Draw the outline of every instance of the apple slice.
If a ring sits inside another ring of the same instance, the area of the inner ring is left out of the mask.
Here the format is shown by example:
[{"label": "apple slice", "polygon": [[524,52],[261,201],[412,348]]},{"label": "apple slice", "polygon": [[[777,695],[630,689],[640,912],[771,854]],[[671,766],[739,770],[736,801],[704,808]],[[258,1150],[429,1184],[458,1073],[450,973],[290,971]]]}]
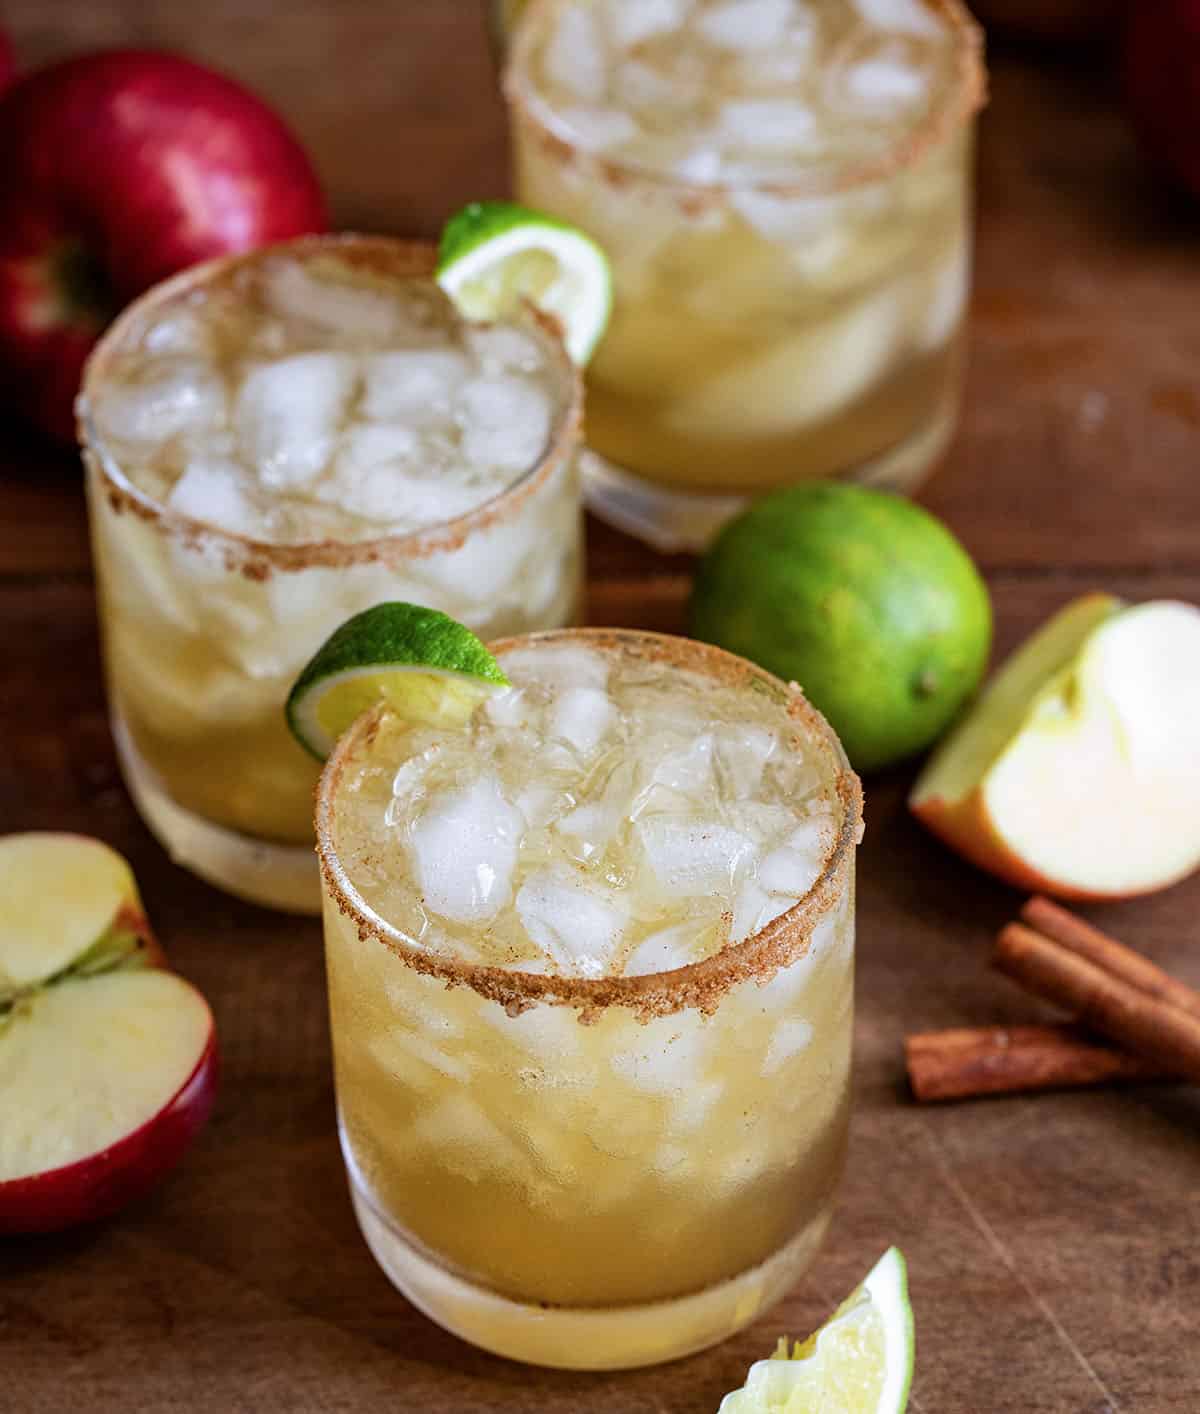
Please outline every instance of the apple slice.
[{"label": "apple slice", "polygon": [[0,1233],[48,1231],[108,1215],[155,1184],[177,1162],[212,1108],[218,1056],[211,1012],[197,989],[162,966],[163,955],[149,930],[132,874],[122,857],[99,842],[77,835],[42,833],[0,837]]},{"label": "apple slice", "polygon": [[1077,900],[1120,898],[1148,893],[1176,882],[1200,865],[1200,609],[1178,601],[1154,601],[1131,607],[1110,595],[1090,594],[1069,603],[1015,652],[927,763],[909,797],[910,808],[930,829],[970,860],[1020,888]]}]

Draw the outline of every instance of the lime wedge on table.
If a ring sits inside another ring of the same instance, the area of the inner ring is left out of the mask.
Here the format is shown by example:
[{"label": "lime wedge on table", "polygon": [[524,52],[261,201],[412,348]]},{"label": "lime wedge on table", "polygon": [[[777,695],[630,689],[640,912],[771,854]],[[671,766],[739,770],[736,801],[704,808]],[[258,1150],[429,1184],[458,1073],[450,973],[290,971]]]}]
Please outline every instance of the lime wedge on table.
[{"label": "lime wedge on table", "polygon": [[907,1293],[906,1267],[901,1253],[894,1247],[888,1250],[861,1284],[824,1325],[788,1356],[787,1342],[782,1340],[774,1357],[753,1364],[743,1388],[726,1396],[717,1414],[904,1414],[912,1376],[914,1344],[912,1312]]},{"label": "lime wedge on table", "polygon": [[471,202],[448,221],[441,236],[436,278],[468,319],[492,320],[513,314],[526,299],[559,321],[567,350],[577,364],[585,365],[607,326],[612,302],[610,265],[602,249],[584,233],[563,222],[509,201]]},{"label": "lime wedge on table", "polygon": [[439,611],[402,602],[381,603],[349,619],[329,637],[304,669],[289,694],[285,709],[289,728],[303,746],[320,759],[328,757],[338,736],[364,711],[381,702],[388,702],[404,720],[439,725],[465,723],[481,700],[509,684],[507,679],[483,643],[460,623]]}]

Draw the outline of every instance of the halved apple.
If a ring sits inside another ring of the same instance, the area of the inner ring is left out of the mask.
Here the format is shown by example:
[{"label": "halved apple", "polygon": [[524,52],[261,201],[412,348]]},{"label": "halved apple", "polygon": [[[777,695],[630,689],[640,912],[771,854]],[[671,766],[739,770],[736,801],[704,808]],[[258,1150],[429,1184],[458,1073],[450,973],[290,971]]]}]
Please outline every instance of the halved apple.
[{"label": "halved apple", "polygon": [[34,833],[0,837],[0,1233],[47,1231],[106,1216],[154,1185],[178,1161],[211,1109],[218,1069],[212,1013],[196,988],[163,967],[164,957],[149,928],[131,871],[122,857],[95,839],[70,834]]},{"label": "halved apple", "polygon": [[1066,605],[1014,653],[926,764],[909,797],[910,808],[927,826],[968,859],[1020,888],[1082,901],[1128,897],[1167,887],[1200,866],[1200,610],[1183,602],[1163,600],[1130,606],[1108,594],[1089,594]]}]

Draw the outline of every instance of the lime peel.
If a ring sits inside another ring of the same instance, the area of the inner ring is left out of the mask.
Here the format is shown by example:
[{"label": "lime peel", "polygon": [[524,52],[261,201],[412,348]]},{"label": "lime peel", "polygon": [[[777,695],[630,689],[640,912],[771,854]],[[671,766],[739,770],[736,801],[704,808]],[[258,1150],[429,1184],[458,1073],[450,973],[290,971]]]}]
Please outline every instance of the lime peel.
[{"label": "lime peel", "polygon": [[449,219],[441,235],[436,275],[441,286],[469,319],[491,320],[513,316],[526,300],[558,321],[568,353],[579,366],[587,363],[607,326],[612,308],[612,282],[609,262],[601,248],[582,231],[555,218],[509,201],[472,202]]},{"label": "lime peel", "polygon": [[485,645],[469,629],[440,611],[398,601],[375,605],[348,620],[330,636],[305,667],[289,694],[285,709],[288,726],[301,745],[318,759],[325,760],[338,736],[365,710],[385,701],[406,721],[453,726],[467,721],[481,700],[510,684]]}]

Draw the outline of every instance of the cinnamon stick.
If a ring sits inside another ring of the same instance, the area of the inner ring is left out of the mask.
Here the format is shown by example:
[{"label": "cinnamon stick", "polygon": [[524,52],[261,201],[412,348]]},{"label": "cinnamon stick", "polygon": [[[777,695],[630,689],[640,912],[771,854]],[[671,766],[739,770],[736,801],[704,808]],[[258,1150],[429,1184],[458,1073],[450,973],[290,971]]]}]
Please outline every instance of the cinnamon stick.
[{"label": "cinnamon stick", "polygon": [[1062,1005],[1090,1029],[1110,1038],[1128,1050],[1179,1075],[1200,1081],[1200,1017],[1138,987],[1070,948],[1022,924],[1012,922],[998,936],[992,964],[1035,995]]},{"label": "cinnamon stick", "polygon": [[1107,1045],[1072,1024],[953,1029],[912,1035],[905,1040],[906,1068],[915,1098],[923,1102],[1063,1088],[1079,1088],[1114,1081],[1170,1079],[1170,1072],[1155,1063]]},{"label": "cinnamon stick", "polygon": [[1104,933],[1077,915],[1041,896],[1034,896],[1021,908],[1021,916],[1031,928],[1148,995],[1180,1008],[1200,1018],[1200,992],[1172,976],[1137,952]]}]

